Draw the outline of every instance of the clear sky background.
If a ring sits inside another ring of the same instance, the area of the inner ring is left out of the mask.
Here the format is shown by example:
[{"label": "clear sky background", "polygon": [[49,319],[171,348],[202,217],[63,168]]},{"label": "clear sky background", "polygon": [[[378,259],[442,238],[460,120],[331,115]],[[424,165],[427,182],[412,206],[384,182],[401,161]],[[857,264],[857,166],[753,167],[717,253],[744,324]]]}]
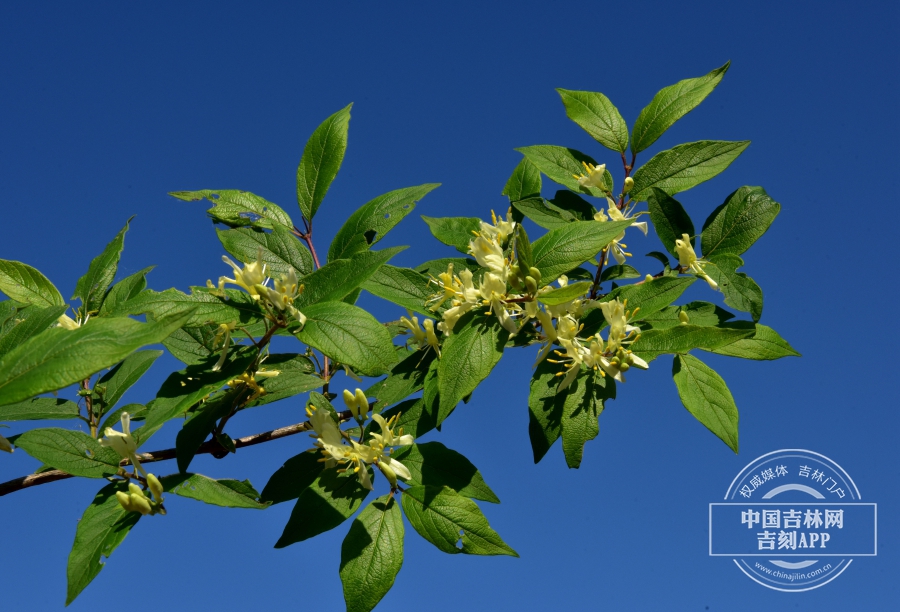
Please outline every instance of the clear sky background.
[{"label": "clear sky background", "polygon": [[[87,265],[132,214],[119,276],[153,265],[150,287],[186,289],[229,271],[204,206],[170,199],[167,191],[236,188],[255,192],[298,216],[294,172],[307,137],[325,117],[354,101],[347,158],[316,220],[316,243],[323,252],[345,216],[381,192],[428,182],[442,182],[381,245],[411,244],[393,263],[408,266],[454,251],[434,241],[419,216],[486,216],[507,206],[500,193],[525,144],[558,144],[582,150],[621,172],[617,159],[566,118],[555,88],[601,91],[611,98],[630,125],[659,88],[733,62],[719,89],[637,160],[680,143],[702,139],[753,140],[746,152],[721,176],[679,196],[699,228],[708,213],[741,185],[762,185],[783,207],[771,230],[745,255],[746,271],[766,292],[762,322],[777,329],[804,357],[764,363],[702,355],[728,382],[740,410],[740,455],[735,455],[682,408],[670,376],[671,357],[631,376],[601,417],[599,438],[587,445],[581,470],[567,470],[558,445],[535,467],[527,434],[527,393],[534,351],[509,351],[492,376],[439,432],[428,435],[469,456],[504,503],[481,508],[521,558],[445,556],[407,526],[404,568],[380,608],[426,606],[430,611],[469,610],[889,610],[900,603],[900,521],[898,517],[896,269],[899,5],[862,0],[854,2],[569,2],[295,3],[3,3],[0,7],[0,177],[2,181],[0,257],[35,265],[68,296]],[[343,604],[338,572],[340,543],[349,525],[281,551],[272,548],[290,514],[290,503],[262,511],[221,509],[170,495],[168,516],[143,519],[71,609],[187,610],[197,607],[340,610]],[[805,448],[830,456],[853,476],[865,502],[879,503],[879,556],[857,560],[836,581],[811,592],[787,595],[752,583],[730,560],[707,556],[707,504],[721,500],[733,477],[755,457],[780,448]],[[72,478],[0,499],[1,591],[5,610],[61,610],[65,597],[65,567],[77,521],[101,483]],[[222,461],[200,456],[191,467],[212,477],[248,478],[261,490],[272,471],[311,443],[302,435],[241,451]],[[302,420],[300,401],[289,400],[233,418],[229,431],[235,438]],[[178,362],[165,356],[124,400],[146,403]],[[0,481],[27,473],[38,464],[22,451],[0,457]],[[659,265],[641,255],[661,247],[654,237],[629,240],[636,268],[654,273]],[[384,320],[398,318],[400,310],[370,297],[362,302]],[[174,422],[154,439],[154,448],[174,442]],[[697,282],[686,299],[720,299]]]}]

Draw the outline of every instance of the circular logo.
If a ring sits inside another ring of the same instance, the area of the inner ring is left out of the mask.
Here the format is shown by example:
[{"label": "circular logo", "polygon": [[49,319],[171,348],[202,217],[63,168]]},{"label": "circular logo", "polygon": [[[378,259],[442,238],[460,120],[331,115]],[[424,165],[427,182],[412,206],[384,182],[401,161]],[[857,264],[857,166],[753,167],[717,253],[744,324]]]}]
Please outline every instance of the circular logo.
[{"label": "circular logo", "polygon": [[860,493],[852,479],[838,464],[821,454],[801,449],[786,449],[768,453],[751,462],[737,475],[727,490],[724,503],[710,503],[710,555],[731,557],[739,568],[754,581],[771,589],[789,592],[800,592],[820,587],[835,579],[850,565],[855,557],[877,555],[877,504],[860,502]]}]

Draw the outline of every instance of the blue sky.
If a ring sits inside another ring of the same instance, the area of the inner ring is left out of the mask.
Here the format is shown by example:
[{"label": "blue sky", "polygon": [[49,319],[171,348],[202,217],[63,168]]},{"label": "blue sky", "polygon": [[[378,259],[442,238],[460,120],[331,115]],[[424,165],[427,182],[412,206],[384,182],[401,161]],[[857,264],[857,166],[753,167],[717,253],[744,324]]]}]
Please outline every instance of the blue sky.
[{"label": "blue sky", "polygon": [[[697,225],[739,185],[762,185],[783,208],[771,229],[747,255],[745,271],[765,290],[764,323],[777,329],[804,357],[766,363],[703,356],[728,381],[740,411],[740,454],[736,456],[683,409],[670,378],[671,359],[659,359],[648,372],[630,377],[600,418],[600,436],[587,446],[581,470],[567,470],[558,446],[535,467],[527,435],[527,393],[533,352],[511,352],[441,432],[428,435],[469,456],[504,503],[481,509],[521,559],[444,556],[407,527],[405,565],[381,607],[426,605],[432,610],[476,609],[743,610],[879,610],[899,600],[897,413],[893,352],[899,338],[891,315],[898,292],[892,279],[898,217],[892,179],[898,173],[897,58],[900,11],[892,2],[409,3],[316,5],[215,3],[139,5],[4,3],[0,10],[0,175],[3,184],[1,257],[37,266],[66,296],[102,246],[135,214],[119,273],[123,276],[155,263],[149,286],[186,288],[225,273],[221,248],[202,207],[167,197],[174,190],[238,188],[255,192],[296,214],[294,174],[305,140],[323,118],[354,101],[347,157],[316,220],[316,243],[323,252],[345,216],[376,195],[401,187],[442,182],[382,244],[411,244],[393,263],[409,266],[451,251],[433,240],[419,216],[483,216],[507,206],[500,192],[524,145],[555,144],[577,148],[612,166],[618,161],[567,119],[554,88],[601,91],[611,98],[630,125],[659,88],[733,61],[719,89],[637,160],[685,141],[752,139],[746,152],[718,178],[678,196]],[[286,503],[262,512],[221,509],[175,498],[167,516],[142,521],[71,609],[88,610],[132,597],[132,609],[186,609],[214,602],[274,609],[340,610],[339,547],[347,526],[285,550],[272,549],[291,510]],[[827,455],[850,472],[866,501],[879,503],[879,557],[856,560],[837,581],[809,593],[781,594],[752,583],[728,560],[707,556],[707,504],[721,499],[734,476],[755,457],[780,448],[805,448]],[[0,585],[7,608],[59,610],[65,600],[65,565],[77,520],[99,486],[75,479],[14,494],[0,503],[5,560]],[[299,436],[249,449],[220,462],[205,456],[194,467],[212,477],[249,478],[260,490],[273,470],[309,444]],[[288,401],[232,419],[234,437],[300,421],[298,404]],[[145,403],[177,362],[164,357],[125,399]],[[26,473],[37,466],[24,452],[0,457],[0,481]],[[641,271],[656,267],[640,255],[660,247],[653,238],[630,244]],[[399,310],[371,298],[362,302],[384,320],[398,317]],[[153,441],[172,442],[177,428],[171,425]],[[685,297],[714,300],[705,285]]]}]

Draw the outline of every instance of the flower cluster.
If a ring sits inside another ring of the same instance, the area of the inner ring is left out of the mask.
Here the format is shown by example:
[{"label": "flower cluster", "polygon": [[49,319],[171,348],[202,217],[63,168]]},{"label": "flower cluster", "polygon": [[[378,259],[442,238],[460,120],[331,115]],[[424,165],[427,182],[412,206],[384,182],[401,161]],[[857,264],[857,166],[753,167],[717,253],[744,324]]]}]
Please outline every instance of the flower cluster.
[{"label": "flower cluster", "polygon": [[106,428],[104,432],[105,437],[99,441],[101,446],[112,448],[121,458],[129,460],[134,467],[134,478],[140,473],[144,478],[152,495],[148,496],[144,490],[134,483],[129,483],[129,489],[128,493],[120,491],[115,494],[122,508],[128,511],[138,512],[143,515],[152,514],[165,514],[165,509],[162,504],[163,500],[163,487],[155,475],[146,473],[137,456],[137,443],[130,431],[131,415],[123,411],[120,420],[123,432],[119,432],[110,427]]},{"label": "flower cluster", "polygon": [[305,324],[306,318],[294,305],[294,300],[303,292],[303,285],[300,285],[295,271],[291,269],[277,279],[273,279],[273,287],[267,286],[270,278],[266,277],[266,266],[262,261],[262,247],[258,251],[256,261],[247,263],[241,268],[226,256],[221,257],[223,261],[233,268],[235,278],[232,279],[222,275],[218,281],[218,285],[214,286],[211,281],[207,281],[207,287],[216,289],[220,294],[224,292],[225,284],[235,284],[243,289],[256,300],[264,304],[271,312],[286,313],[301,324]]},{"label": "flower cluster", "polygon": [[424,329],[420,326],[418,317],[414,316],[411,311],[407,311],[408,316],[401,317],[400,324],[412,335],[412,339],[416,344],[418,349],[423,349],[434,348],[439,357],[440,355],[439,342],[435,333],[434,320],[426,318],[423,323]]},{"label": "flower cluster", "polygon": [[[633,213],[634,203],[624,209],[624,211],[619,209],[616,204],[611,198],[607,198],[608,208],[606,214],[601,210],[594,214],[594,220],[599,222],[614,221],[624,221],[636,218],[642,214],[648,214],[644,211],[637,213]],[[631,253],[626,252],[627,245],[620,241],[624,239],[625,233],[623,230],[604,250],[611,252],[617,263],[621,265],[625,263],[626,257],[630,257]],[[646,237],[648,232],[648,226],[646,222],[634,222],[631,227],[635,227],[641,230]]]},{"label": "flower cluster", "polygon": [[[340,472],[352,471],[357,474],[360,483],[367,489],[373,489],[368,466],[375,465],[388,480],[392,487],[396,487],[398,477],[404,480],[409,480],[411,475],[408,468],[399,461],[391,458],[392,447],[410,445],[414,440],[413,436],[393,431],[399,415],[387,420],[380,414],[372,414],[372,420],[380,426],[381,433],[371,433],[368,443],[357,442],[341,431],[332,415],[327,411],[321,411],[310,405],[306,411],[317,440],[315,445],[323,455],[327,466],[346,465]],[[362,391],[358,389],[355,394],[344,390],[344,398],[353,415],[362,426],[369,406]]]},{"label": "flower cluster", "polygon": [[627,347],[639,337],[640,329],[630,323],[637,311],[626,311],[627,304],[617,299],[597,304],[609,325],[608,337],[605,341],[599,333],[584,339],[576,337],[581,330],[576,317],[569,313],[558,316],[555,329],[549,319],[549,313],[541,319],[546,342],[539,359],[546,355],[554,342],[565,350],[556,350],[557,360],[547,359],[551,362],[563,364],[568,371],[559,373],[558,376],[566,375],[559,387],[560,391],[566,388],[575,380],[583,365],[589,368],[600,371],[602,375],[609,375],[617,381],[625,382],[624,373],[633,366],[646,370],[649,366],[644,360],[634,354]]},{"label": "flower cluster", "polygon": [[443,319],[436,327],[446,335],[450,335],[460,317],[477,306],[489,306],[489,311],[494,313],[503,327],[513,334],[517,333],[518,327],[512,317],[523,309],[516,304],[508,304],[507,282],[510,278],[510,261],[504,250],[507,243],[516,226],[510,210],[505,219],[499,218],[492,212],[493,225],[481,221],[480,231],[474,232],[475,238],[469,242],[469,252],[484,269],[478,288],[474,287],[472,270],[465,269],[454,275],[454,264],[449,264],[446,272],[440,274],[432,281],[443,290],[429,301],[431,310],[435,311],[450,299],[450,307],[443,314]]},{"label": "flower cluster", "polygon": [[137,512],[143,515],[167,514],[162,504],[163,500],[162,494],[163,488],[159,480],[152,474],[148,474],[146,478],[147,484],[152,496],[148,496],[146,491],[134,483],[129,483],[128,488],[128,493],[121,491],[116,492],[116,497],[122,507],[127,511]]}]

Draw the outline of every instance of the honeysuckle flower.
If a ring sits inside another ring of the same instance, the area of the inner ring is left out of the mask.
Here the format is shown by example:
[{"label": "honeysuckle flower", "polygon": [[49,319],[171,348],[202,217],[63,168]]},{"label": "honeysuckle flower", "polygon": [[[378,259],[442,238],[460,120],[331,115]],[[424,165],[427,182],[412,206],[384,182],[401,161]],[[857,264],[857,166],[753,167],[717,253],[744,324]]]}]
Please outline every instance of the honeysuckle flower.
[{"label": "honeysuckle flower", "polygon": [[315,444],[322,452],[327,468],[337,464],[350,463],[349,467],[339,470],[343,472],[351,470],[356,474],[362,486],[371,490],[373,488],[366,464],[376,461],[375,451],[371,447],[349,440],[349,444],[344,444],[344,438],[336,423],[327,412],[317,410],[310,405],[306,411],[318,439]]},{"label": "honeysuckle flower", "polygon": [[611,353],[616,351],[622,344],[626,340],[630,339],[632,334],[639,333],[639,328],[628,323],[631,317],[636,313],[637,309],[633,312],[626,311],[627,301],[623,303],[616,298],[615,300],[600,303],[599,306],[605,318],[609,324],[609,336],[606,347],[606,350]]},{"label": "honeysuckle flower", "polygon": [[221,341],[222,346],[220,356],[217,362],[212,369],[214,371],[220,371],[226,360],[228,351],[231,345],[231,334],[237,326],[237,321],[233,322],[220,324],[213,340],[213,347],[218,346]]},{"label": "honeysuckle flower", "polygon": [[707,263],[697,257],[688,234],[682,234],[681,239],[676,239],[675,244],[676,253],[679,259],[679,265],[683,271],[689,271],[704,279],[713,290],[718,290],[718,284],[704,272],[702,264]]},{"label": "honeysuckle flower", "polygon": [[376,413],[372,415],[372,419],[378,424],[381,430],[381,434],[374,433],[370,434],[372,439],[376,444],[376,448],[383,449],[389,447],[411,445],[414,441],[414,437],[409,434],[403,434],[402,427],[396,435],[393,431],[393,428],[396,424],[399,418],[399,414],[395,414],[390,420],[386,420],[382,415]]},{"label": "honeysuckle flower", "polygon": [[[615,221],[624,221],[632,219],[646,212],[631,214],[634,206],[628,207],[624,213],[620,210],[612,199],[607,198],[608,208],[606,214],[602,210],[595,213],[594,218],[596,221],[605,222],[610,220]],[[626,257],[630,257],[631,253],[626,252],[623,247],[628,246],[620,241],[624,239],[625,233],[623,230],[606,248],[613,256],[618,264],[621,265],[625,263]],[[646,237],[648,231],[648,226],[646,222],[635,222],[630,226],[640,229]]]},{"label": "honeysuckle flower", "polygon": [[266,266],[262,261],[262,247],[258,251],[257,259],[255,262],[245,263],[243,268],[241,268],[226,256],[222,256],[223,261],[233,268],[235,276],[234,280],[221,275],[218,284],[218,290],[223,292],[225,283],[236,284],[245,290],[252,296],[260,295],[255,285],[264,284],[266,280],[265,273]]},{"label": "honeysuckle flower", "polygon": [[286,312],[302,325],[306,323],[306,316],[294,306],[294,300],[304,291],[304,285],[299,285],[295,270],[290,269],[286,274],[282,274],[279,279],[273,279],[273,286],[269,287],[264,283],[258,284],[254,287],[258,295],[264,297],[270,306],[280,312]]},{"label": "honeysuckle flower", "polygon": [[440,357],[439,342],[434,330],[434,321],[427,318],[423,321],[424,329],[419,325],[419,319],[407,310],[408,317],[401,317],[400,322],[401,326],[407,329],[412,335],[415,343],[418,349],[434,348]]},{"label": "honeysuckle flower", "polygon": [[136,454],[137,444],[130,431],[130,424],[131,418],[129,413],[123,412],[120,419],[123,431],[119,432],[108,426],[104,432],[105,437],[99,441],[102,446],[111,448],[121,457],[130,461],[137,472],[138,472],[146,477],[147,473],[141,465]]},{"label": "honeysuckle flower", "polygon": [[504,255],[503,249],[496,238],[493,238],[483,232],[476,235],[476,239],[469,241],[469,254],[473,255],[479,265],[486,268],[492,272],[506,280],[508,272],[508,263]]},{"label": "honeysuckle flower", "polygon": [[580,186],[585,187],[593,187],[605,190],[604,175],[606,169],[605,164],[595,165],[582,161],[586,174],[573,174],[573,178],[577,180]]},{"label": "honeysuckle flower", "polygon": [[62,327],[68,330],[75,330],[82,326],[89,320],[90,316],[89,314],[85,316],[83,320],[79,316],[77,320],[73,319],[67,315],[63,314],[58,317],[56,322],[58,327]]}]

